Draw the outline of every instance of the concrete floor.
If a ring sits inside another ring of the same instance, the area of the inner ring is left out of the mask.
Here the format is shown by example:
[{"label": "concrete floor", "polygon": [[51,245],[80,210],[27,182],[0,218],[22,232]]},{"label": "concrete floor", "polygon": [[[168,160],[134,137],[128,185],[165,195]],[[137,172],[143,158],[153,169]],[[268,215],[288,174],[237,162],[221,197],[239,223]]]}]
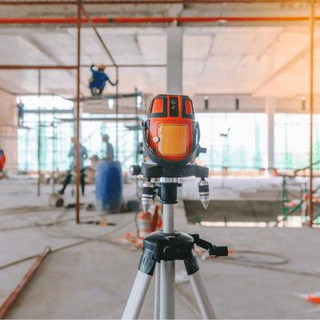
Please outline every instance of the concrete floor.
[{"label": "concrete floor", "polygon": [[[1,304],[35,260],[33,259],[5,268],[1,267],[11,262],[40,253],[49,244],[54,250],[72,244],[76,245],[50,254],[27,287],[9,314],[7,318],[34,318],[38,319],[53,318],[75,319],[80,318],[120,318],[123,309],[136,273],[140,252],[122,240],[126,232],[135,232],[134,215],[129,213],[104,216],[110,222],[115,222],[116,226],[103,227],[85,224],[75,225],[73,221],[74,210],[58,209],[49,210],[46,205],[50,189],[47,185],[43,187],[43,195],[38,198],[35,194],[36,190],[35,181],[20,179],[0,180],[0,304]],[[200,261],[201,272],[218,318],[265,319],[320,318],[320,308],[304,300],[298,295],[320,291],[319,229],[245,228],[211,228],[187,224],[183,208],[179,207],[176,211],[176,228],[187,232],[200,233],[202,237],[211,241],[217,245],[228,245],[230,249],[238,251],[257,251],[279,255],[273,256],[239,252],[228,258]],[[199,318],[196,305],[189,285],[185,280],[182,263],[177,264],[177,277],[182,281],[176,282],[176,318]],[[153,292],[151,288],[141,314],[141,318],[151,318],[153,310]],[[81,211],[82,220],[97,218],[97,213]],[[93,201],[93,186],[89,187],[84,202]],[[133,194],[134,184],[125,187],[125,194]],[[283,261],[289,259],[287,264],[269,264]]]}]

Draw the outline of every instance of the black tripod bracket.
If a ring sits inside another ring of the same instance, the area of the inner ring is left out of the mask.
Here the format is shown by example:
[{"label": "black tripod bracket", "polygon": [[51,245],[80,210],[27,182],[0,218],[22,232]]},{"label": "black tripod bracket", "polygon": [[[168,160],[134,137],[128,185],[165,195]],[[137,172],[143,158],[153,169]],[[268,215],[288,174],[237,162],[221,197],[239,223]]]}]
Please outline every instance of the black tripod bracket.
[{"label": "black tripod bracket", "polygon": [[179,183],[156,183],[157,193],[161,201],[161,203],[166,204],[174,204],[178,202],[177,197],[177,188],[183,185]]},{"label": "black tripod bracket", "polygon": [[189,177],[193,176],[201,178],[206,178],[209,174],[209,170],[207,167],[199,166],[195,164],[189,164],[181,166],[177,165],[170,165],[164,166],[143,162],[142,166],[134,165],[130,167],[130,173],[133,175],[137,175],[142,174],[145,179],[157,178],[166,177]]},{"label": "black tripod bracket", "polygon": [[227,247],[217,247],[199,237],[199,235],[195,234],[190,235],[186,233],[178,232],[170,233],[170,234],[160,231],[149,234],[144,240],[143,252],[140,260],[138,270],[149,275],[153,275],[155,264],[161,261],[166,261],[183,260],[186,268],[187,274],[190,275],[197,272],[199,268],[196,258],[193,252],[194,244],[196,244],[201,247],[208,250],[210,255],[219,256],[224,256],[228,255],[228,251]]}]

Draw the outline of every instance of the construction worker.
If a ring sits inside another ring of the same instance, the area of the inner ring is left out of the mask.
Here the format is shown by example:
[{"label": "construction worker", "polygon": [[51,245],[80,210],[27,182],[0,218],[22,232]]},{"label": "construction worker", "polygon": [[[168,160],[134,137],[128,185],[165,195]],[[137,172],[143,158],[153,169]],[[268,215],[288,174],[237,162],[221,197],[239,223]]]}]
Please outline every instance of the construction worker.
[{"label": "construction worker", "polygon": [[102,136],[102,140],[106,145],[106,155],[104,159],[105,161],[110,162],[114,161],[114,152],[113,145],[109,142],[110,138],[108,134],[106,134]]},{"label": "construction worker", "polygon": [[5,155],[4,150],[0,148],[0,179],[4,177],[5,177],[5,175],[3,171],[4,167],[5,167],[6,159]]},{"label": "construction worker", "polygon": [[102,64],[101,64],[97,66],[93,65],[92,64],[90,68],[92,73],[92,76],[89,83],[89,87],[91,91],[92,96],[97,96],[101,95],[105,87],[106,83],[107,82],[108,82],[113,86],[117,85],[118,81],[114,83],[110,80],[109,76],[105,73],[106,65]]},{"label": "construction worker", "polygon": [[[59,193],[63,195],[67,185],[71,183],[72,176],[72,172],[77,169],[76,168],[76,139],[74,136],[71,140],[73,144],[69,152],[68,157],[71,158],[71,163],[70,170],[68,170],[67,175],[63,183],[63,185],[62,189],[58,191]],[[84,162],[88,157],[87,149],[81,144],[79,144],[80,160],[80,182],[82,195],[84,195],[85,191],[85,170],[84,165],[83,167]]]},{"label": "construction worker", "polygon": [[25,106],[21,100],[22,99],[19,99],[19,103],[17,104],[18,112],[18,125],[19,127],[23,127],[24,117],[24,108]]}]

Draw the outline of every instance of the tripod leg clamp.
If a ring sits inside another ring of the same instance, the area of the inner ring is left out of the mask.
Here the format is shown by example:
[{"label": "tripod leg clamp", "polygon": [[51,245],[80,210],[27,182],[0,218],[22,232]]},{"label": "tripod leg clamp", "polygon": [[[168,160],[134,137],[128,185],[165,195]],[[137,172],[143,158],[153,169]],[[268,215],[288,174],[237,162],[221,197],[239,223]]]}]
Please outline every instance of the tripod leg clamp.
[{"label": "tripod leg clamp", "polygon": [[187,274],[189,276],[199,271],[199,267],[196,256],[193,253],[192,256],[190,259],[186,260],[184,260],[184,262]]},{"label": "tripod leg clamp", "polygon": [[151,276],[153,275],[155,267],[156,262],[154,259],[154,252],[151,250],[144,248],[142,255],[140,259],[139,265],[138,267],[139,271],[140,271]]}]

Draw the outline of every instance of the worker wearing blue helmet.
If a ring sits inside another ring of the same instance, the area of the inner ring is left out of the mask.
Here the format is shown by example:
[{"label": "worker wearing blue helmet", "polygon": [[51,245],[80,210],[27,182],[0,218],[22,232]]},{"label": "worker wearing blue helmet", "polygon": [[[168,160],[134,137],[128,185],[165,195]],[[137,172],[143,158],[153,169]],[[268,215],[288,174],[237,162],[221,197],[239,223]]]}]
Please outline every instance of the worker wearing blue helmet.
[{"label": "worker wearing blue helmet", "polygon": [[92,64],[90,68],[92,73],[92,76],[89,83],[89,87],[93,96],[97,96],[101,95],[104,89],[107,82],[108,82],[113,86],[117,85],[118,81],[114,83],[110,79],[106,73],[105,74],[106,65],[102,64],[101,64],[97,66],[93,65]]}]

